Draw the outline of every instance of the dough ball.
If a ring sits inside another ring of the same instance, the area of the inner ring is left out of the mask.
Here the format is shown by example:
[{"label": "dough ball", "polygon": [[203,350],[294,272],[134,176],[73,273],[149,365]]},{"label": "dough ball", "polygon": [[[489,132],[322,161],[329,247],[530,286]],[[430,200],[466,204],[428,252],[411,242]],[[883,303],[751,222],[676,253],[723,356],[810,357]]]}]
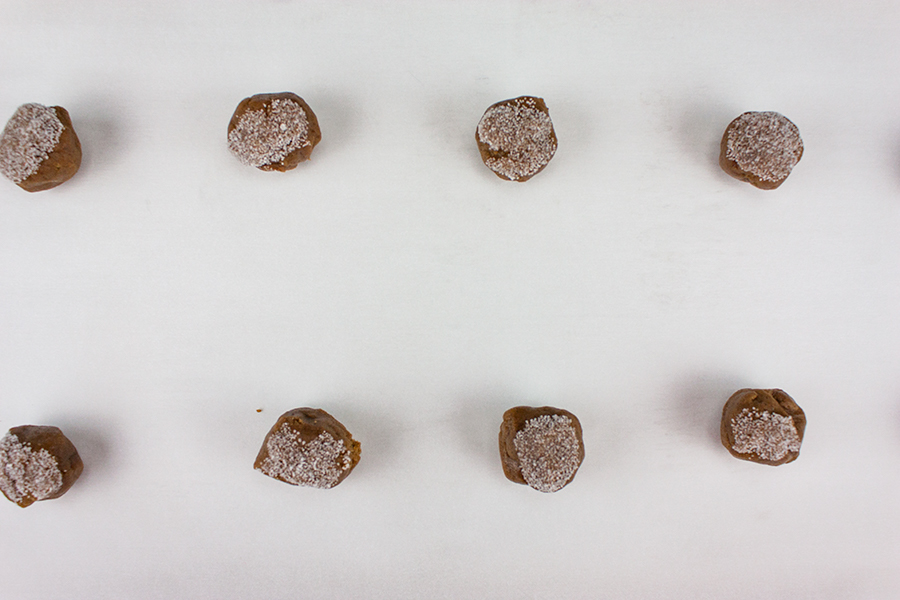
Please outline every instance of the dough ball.
[{"label": "dough ball", "polygon": [[259,94],[243,100],[237,107],[228,127],[228,148],[242,163],[267,171],[287,171],[293,169],[300,163],[309,159],[314,147],[321,139],[321,133],[315,114],[305,101],[295,94],[288,92],[273,94]]},{"label": "dough ball", "polygon": [[778,112],[746,112],[730,123],[722,137],[720,155],[720,165],[725,172],[739,180],[746,181],[761,189],[775,189],[784,182],[800,159],[803,153],[803,143],[796,125]]},{"label": "dough ball", "polygon": [[42,191],[58,186],[74,176],[80,166],[82,158],[81,146],[67,111],[59,106],[49,107],[32,103],[20,106],[9,120],[0,136],[0,172],[23,189],[30,192]]},{"label": "dough ball", "polygon": [[581,426],[577,418],[570,412],[552,407],[533,407],[519,406],[508,410],[504,413],[499,435],[499,444],[502,467],[507,478],[514,482],[527,485],[541,492],[556,492],[568,484],[574,477],[585,455]]},{"label": "dough ball", "polygon": [[309,408],[297,408],[283,414],[268,433],[253,467],[268,476],[290,484],[319,488],[332,488],[346,478],[360,460],[361,450],[359,442],[355,441],[344,426],[324,410]]},{"label": "dough ball", "polygon": [[0,441],[0,490],[11,501],[24,508],[37,501],[58,498],[71,488],[82,472],[83,464],[74,446],[57,427],[26,425],[12,428]]},{"label": "dough ball", "polygon": [[476,129],[476,140],[483,161],[496,175],[505,180],[523,182],[528,180],[546,167],[556,152],[557,140],[546,104],[542,98],[522,96],[493,104],[486,110]]},{"label": "dough ball", "polygon": [[735,458],[775,466],[791,462],[798,458],[806,424],[805,414],[789,395],[780,389],[743,389],[734,393],[724,406],[721,424],[721,439],[723,444]]}]

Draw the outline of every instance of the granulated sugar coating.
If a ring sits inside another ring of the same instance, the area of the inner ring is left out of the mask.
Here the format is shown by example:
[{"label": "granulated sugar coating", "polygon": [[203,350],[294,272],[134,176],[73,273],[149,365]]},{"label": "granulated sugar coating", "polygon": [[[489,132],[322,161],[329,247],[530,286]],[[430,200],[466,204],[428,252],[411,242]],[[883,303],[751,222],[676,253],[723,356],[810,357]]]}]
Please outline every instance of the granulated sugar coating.
[{"label": "granulated sugar coating", "polygon": [[0,441],[0,490],[12,501],[17,503],[30,496],[36,500],[42,500],[56,494],[63,486],[63,477],[58,467],[57,460],[45,449],[34,452],[29,445],[21,443],[17,437],[11,433],[7,433]]},{"label": "granulated sugar coating", "polygon": [[337,440],[327,432],[323,432],[309,442],[304,442],[299,433],[285,423],[268,437],[266,444],[268,454],[258,469],[265,474],[291,484],[319,488],[331,488],[338,484],[342,473],[351,468],[351,455],[342,440]]},{"label": "granulated sugar coating", "polygon": [[725,158],[736,163],[738,169],[757,178],[763,182],[775,183],[786,179],[800,159],[803,152],[803,145],[797,126],[778,112],[748,112],[741,115],[730,124],[727,131],[724,152]]},{"label": "granulated sugar coating", "polygon": [[737,459],[773,466],[778,466],[792,462],[798,458],[807,423],[806,414],[791,396],[781,389],[767,389],[743,388],[731,395],[723,407],[720,429],[720,436],[723,446]]},{"label": "granulated sugar coating", "polygon": [[731,422],[734,440],[733,447],[736,452],[743,454],[755,454],[761,459],[768,461],[779,461],[790,453],[800,451],[801,441],[793,421],[790,417],[777,414],[766,411],[760,412],[754,408],[744,408]]},{"label": "granulated sugar coating", "polygon": [[242,163],[255,167],[259,167],[283,161],[291,152],[310,145],[308,119],[305,111],[298,103],[287,99],[275,99],[264,109],[247,111],[243,114],[235,127],[228,134],[228,148]]},{"label": "granulated sugar coating", "polygon": [[575,429],[570,418],[562,415],[550,415],[546,414],[528,420],[523,428],[515,434],[514,443],[520,465],[522,475],[529,486],[542,492],[556,492],[567,484],[580,465],[580,443]]},{"label": "granulated sugar coating", "polygon": [[557,148],[557,141],[549,114],[542,99],[528,96],[524,96],[495,104],[488,108],[479,123],[476,132],[476,138],[485,164],[501,178],[513,181],[525,181],[541,171],[553,157]]},{"label": "granulated sugar coating", "polygon": [[6,125],[0,138],[0,171],[6,177],[18,184],[36,172],[41,164],[57,146],[64,128],[54,109],[38,104],[31,103],[20,106]]}]

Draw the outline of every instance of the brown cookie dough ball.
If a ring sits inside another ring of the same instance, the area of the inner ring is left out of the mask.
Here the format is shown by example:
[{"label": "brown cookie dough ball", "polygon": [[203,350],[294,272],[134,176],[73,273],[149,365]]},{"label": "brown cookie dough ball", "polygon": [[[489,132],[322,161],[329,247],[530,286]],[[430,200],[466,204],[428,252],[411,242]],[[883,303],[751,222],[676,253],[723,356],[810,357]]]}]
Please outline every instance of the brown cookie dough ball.
[{"label": "brown cookie dough ball", "polygon": [[543,99],[528,95],[495,103],[486,110],[476,129],[476,140],[484,164],[502,179],[521,182],[527,181],[546,167],[556,152],[557,140],[546,104]]},{"label": "brown cookie dough ball", "polygon": [[721,441],[733,456],[745,460],[775,466],[791,462],[798,458],[806,424],[805,414],[789,395],[780,389],[743,389],[734,393],[724,406],[721,424]]},{"label": "brown cookie dough ball", "polygon": [[253,467],[268,476],[290,484],[320,488],[332,488],[347,477],[359,461],[361,453],[360,443],[354,440],[346,428],[332,416],[323,410],[310,408],[297,408],[283,414],[268,433]]},{"label": "brown cookie dough ball", "polygon": [[49,107],[32,103],[20,106],[9,120],[0,136],[0,172],[23,189],[30,192],[42,191],[58,186],[74,176],[80,166],[82,158],[81,146],[67,111],[59,106]]},{"label": "brown cookie dough ball", "polygon": [[295,94],[287,92],[272,94],[259,94],[243,100],[237,107],[228,126],[228,148],[242,163],[267,171],[287,171],[293,169],[300,163],[309,159],[314,147],[321,139],[321,133],[315,114],[305,101]]},{"label": "brown cookie dough ball", "polygon": [[800,159],[803,153],[803,143],[796,125],[778,112],[746,112],[730,123],[722,138],[719,163],[724,171],[737,179],[748,182],[760,189],[775,189],[784,182]]},{"label": "brown cookie dough ball", "polygon": [[499,435],[499,446],[503,471],[507,478],[515,483],[526,484],[540,492],[554,492],[560,490],[573,479],[585,455],[581,426],[577,418],[568,411],[551,407],[532,407],[520,406],[509,409],[504,413]]},{"label": "brown cookie dough ball", "polygon": [[57,427],[26,425],[12,428],[0,441],[0,489],[7,498],[21,507],[27,507],[36,501],[59,498],[70,488],[82,473],[83,463],[74,446]]}]

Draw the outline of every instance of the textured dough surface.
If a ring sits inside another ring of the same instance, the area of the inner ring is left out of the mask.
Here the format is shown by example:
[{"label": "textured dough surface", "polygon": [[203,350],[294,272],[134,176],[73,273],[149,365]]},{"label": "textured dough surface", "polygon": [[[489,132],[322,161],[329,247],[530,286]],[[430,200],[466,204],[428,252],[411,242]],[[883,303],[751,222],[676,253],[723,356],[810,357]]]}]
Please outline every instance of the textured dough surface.
[{"label": "textured dough surface", "polygon": [[476,140],[484,164],[502,179],[521,182],[527,181],[546,167],[556,152],[557,139],[544,99],[528,96],[522,96],[496,103],[486,110],[476,129]]},{"label": "textured dough surface", "polygon": [[360,460],[360,445],[340,422],[322,409],[298,408],[284,413],[270,430],[265,439],[253,467],[266,475],[289,484],[326,489],[337,485],[346,478]]},{"label": "textured dough surface", "polygon": [[740,459],[775,466],[794,461],[799,455],[806,424],[806,417],[802,410],[788,394],[779,389],[743,389],[734,393],[723,408],[720,434],[722,442],[732,455]]},{"label": "textured dough surface", "polygon": [[507,478],[513,482],[525,484],[541,492],[555,492],[571,482],[585,456],[581,424],[571,412],[552,407],[536,407],[519,406],[507,410],[504,414],[499,435],[499,445],[502,467]]},{"label": "textured dough surface", "polygon": [[58,498],[68,491],[81,474],[84,466],[72,442],[56,427],[27,425],[13,428],[0,440],[0,490],[11,501],[24,508],[37,501]]},{"label": "textured dough surface", "polygon": [[11,118],[0,135],[0,173],[27,191],[34,192],[50,189],[63,183],[76,174],[81,165],[82,153],[80,142],[73,128],[68,112],[62,106],[47,107],[33,103],[20,106]]},{"label": "textured dough surface", "polygon": [[228,127],[227,141],[229,150],[244,164],[268,171],[288,171],[310,158],[315,145],[322,139],[316,115],[304,100],[290,91],[274,94],[259,94],[243,100],[237,107]]},{"label": "textured dough surface", "polygon": [[803,154],[803,143],[796,125],[778,112],[747,112],[734,119],[726,129],[721,142],[720,155],[720,165],[726,173],[740,180],[748,182],[761,189],[775,189],[785,181]]}]

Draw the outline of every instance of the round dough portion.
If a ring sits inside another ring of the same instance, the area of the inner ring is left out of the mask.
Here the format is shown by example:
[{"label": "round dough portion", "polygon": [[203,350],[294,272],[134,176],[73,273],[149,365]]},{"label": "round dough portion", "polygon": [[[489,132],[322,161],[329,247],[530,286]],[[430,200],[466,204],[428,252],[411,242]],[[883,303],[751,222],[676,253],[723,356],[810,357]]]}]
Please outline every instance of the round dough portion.
[{"label": "round dough portion", "polygon": [[726,173],[740,180],[748,182],[760,189],[775,189],[785,181],[801,158],[803,153],[803,143],[796,125],[780,113],[770,112],[746,112],[731,122],[723,135],[720,151],[720,165]]},{"label": "round dough portion", "polygon": [[743,389],[734,393],[723,408],[721,427],[721,441],[732,455],[740,459],[775,466],[792,462],[798,458],[806,424],[805,413],[788,394],[779,389]]},{"label": "round dough portion", "polygon": [[0,440],[0,490],[11,501],[24,508],[38,501],[58,498],[68,491],[83,471],[83,463],[71,441],[57,427],[27,425],[13,428]]},{"label": "round dough portion", "polygon": [[309,408],[298,408],[284,413],[270,430],[265,439],[254,464],[254,468],[275,479],[294,485],[327,489],[335,486],[345,479],[360,460],[361,448],[344,426],[324,410]]},{"label": "round dough portion", "polygon": [[0,173],[27,191],[34,192],[50,189],[63,183],[75,175],[81,165],[82,153],[80,142],[73,128],[69,114],[64,108],[56,106],[48,107],[34,103],[21,105],[9,120],[0,136]]},{"label": "round dough portion", "polygon": [[552,407],[534,407],[520,406],[507,410],[504,414],[499,436],[499,447],[504,474],[511,481],[527,485],[541,492],[555,492],[566,486],[574,477],[585,455],[580,422],[571,412]]},{"label": "round dough portion", "polygon": [[316,116],[306,102],[296,94],[285,92],[274,94],[259,94],[243,100],[237,107],[228,127],[228,148],[242,163],[267,171],[286,171],[296,168],[298,164],[309,159],[314,147],[321,139],[321,133]]},{"label": "round dough portion", "polygon": [[529,95],[494,103],[485,112],[476,129],[476,141],[484,164],[502,179],[521,182],[526,181],[544,169],[553,157],[557,148],[557,140],[548,109],[543,99]]}]

